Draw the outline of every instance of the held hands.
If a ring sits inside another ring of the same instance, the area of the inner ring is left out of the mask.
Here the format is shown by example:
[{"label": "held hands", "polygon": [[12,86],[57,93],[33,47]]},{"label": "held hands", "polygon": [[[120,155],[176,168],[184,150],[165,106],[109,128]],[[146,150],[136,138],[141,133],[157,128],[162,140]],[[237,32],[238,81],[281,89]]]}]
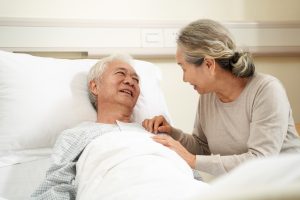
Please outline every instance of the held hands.
[{"label": "held hands", "polygon": [[148,131],[155,134],[160,133],[164,133],[171,134],[172,127],[170,125],[165,118],[161,115],[160,116],[156,116],[151,119],[147,119],[142,122],[143,127]]},{"label": "held hands", "polygon": [[175,140],[171,137],[169,135],[163,134],[153,135],[153,140],[167,147],[168,147],[174,151],[186,161],[190,166],[190,167],[194,169],[195,168],[196,160],[196,156],[187,151],[185,147],[183,147],[181,143]]},{"label": "held hands", "polygon": [[164,117],[160,115],[161,116],[156,116],[151,119],[148,119],[144,120],[142,124],[145,129],[150,132],[155,134],[160,133],[167,133],[165,134],[161,134],[155,135],[151,138],[155,141],[173,150],[180,156],[189,164],[191,168],[195,169],[196,160],[196,156],[187,151],[187,149],[179,142],[175,140],[171,137],[168,135],[171,135],[172,128],[165,118]]}]

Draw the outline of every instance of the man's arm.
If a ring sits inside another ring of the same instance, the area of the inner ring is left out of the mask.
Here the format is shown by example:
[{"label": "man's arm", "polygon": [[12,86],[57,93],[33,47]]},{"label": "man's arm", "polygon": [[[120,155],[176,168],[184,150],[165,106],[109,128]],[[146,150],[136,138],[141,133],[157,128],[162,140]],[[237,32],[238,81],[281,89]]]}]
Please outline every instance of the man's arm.
[{"label": "man's arm", "polygon": [[76,171],[75,166],[76,168],[76,162],[68,162],[70,163],[52,164],[52,165],[48,170],[46,174],[46,178],[43,182],[35,191],[31,196],[32,199],[47,199],[51,200],[56,199],[75,199],[76,195],[76,188],[74,180],[75,178]]},{"label": "man's arm", "polygon": [[86,145],[86,140],[79,139],[81,134],[75,132],[71,132],[66,131],[59,137],[54,147],[54,152],[52,156],[52,161],[51,166],[46,173],[46,178],[42,183],[34,192],[31,196],[31,199],[65,199],[76,199],[76,186],[75,182],[76,170],[76,163],[80,154]]}]

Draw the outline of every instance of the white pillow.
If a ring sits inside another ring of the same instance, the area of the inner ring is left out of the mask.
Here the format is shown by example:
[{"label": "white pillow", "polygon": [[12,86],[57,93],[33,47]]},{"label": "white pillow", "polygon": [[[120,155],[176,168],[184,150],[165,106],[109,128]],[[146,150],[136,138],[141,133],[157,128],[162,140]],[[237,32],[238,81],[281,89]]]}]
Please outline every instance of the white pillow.
[{"label": "white pillow", "polygon": [[[33,56],[26,54],[11,53],[0,51],[0,157],[6,152],[21,150],[52,147],[57,137],[63,130],[74,126],[82,121],[91,120],[96,121],[96,113],[91,104],[88,98],[86,76],[89,70],[98,60],[82,59],[75,60],[48,58]],[[169,120],[169,116],[163,94],[159,84],[161,77],[160,69],[151,63],[143,61],[135,60],[134,66],[141,79],[140,83],[141,93],[134,111],[134,121],[141,122],[146,118],[161,114],[166,116]]]}]

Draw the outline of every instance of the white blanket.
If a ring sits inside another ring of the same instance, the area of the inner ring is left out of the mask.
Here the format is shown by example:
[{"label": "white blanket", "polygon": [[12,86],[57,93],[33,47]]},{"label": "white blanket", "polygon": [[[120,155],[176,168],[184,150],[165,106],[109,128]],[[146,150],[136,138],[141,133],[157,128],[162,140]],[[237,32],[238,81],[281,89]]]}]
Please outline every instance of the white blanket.
[{"label": "white blanket", "polygon": [[115,199],[130,200],[141,199],[146,200],[173,199],[199,199],[201,195],[209,186],[205,183],[195,180],[191,169],[184,160],[173,151],[155,142],[150,138],[151,134],[139,132],[127,131],[121,132],[114,132],[106,134],[96,139],[88,145],[82,154],[77,164],[77,173],[76,180],[78,187],[77,199],[85,200],[104,199]]}]

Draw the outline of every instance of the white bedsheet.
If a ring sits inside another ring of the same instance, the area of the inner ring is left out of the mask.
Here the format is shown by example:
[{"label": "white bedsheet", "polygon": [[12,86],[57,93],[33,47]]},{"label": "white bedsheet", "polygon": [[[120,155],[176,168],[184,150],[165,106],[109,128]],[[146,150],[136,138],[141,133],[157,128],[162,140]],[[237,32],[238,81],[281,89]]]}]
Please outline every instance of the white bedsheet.
[{"label": "white bedsheet", "polygon": [[148,200],[169,199],[199,199],[201,195],[209,186],[205,183],[195,180],[191,169],[182,158],[178,156],[175,152],[155,142],[150,138],[150,134],[138,132],[126,131],[107,134],[98,138],[88,145],[81,156],[77,164],[77,175],[76,179],[79,184],[77,196],[80,200],[107,199],[105,200],[114,199],[130,200],[139,199]]},{"label": "white bedsheet", "polygon": [[37,187],[45,177],[45,173],[49,165],[50,161],[50,157],[45,158],[32,161],[8,166],[0,168],[0,200],[2,198],[10,200],[24,200],[29,199],[31,194]]},{"label": "white bedsheet", "polygon": [[[188,166],[172,151],[165,151],[164,147],[160,146],[152,149],[152,143],[149,143],[150,137],[138,136],[128,144],[129,137],[125,134],[117,138],[111,137],[110,140],[102,141],[101,146],[97,146],[97,142],[89,146],[82,156],[78,165],[80,168],[79,174],[84,182],[80,185],[82,195],[87,192],[89,181],[96,181],[95,187],[89,190],[99,187],[99,191],[104,192],[100,195],[106,195],[107,199],[115,198],[119,195],[124,195],[117,199],[132,199],[140,197],[139,199],[182,199],[221,200],[280,200],[285,199],[296,200],[300,200],[300,154],[287,154],[254,160],[244,163],[229,173],[210,182],[211,187],[206,187],[205,183],[190,181],[192,176]],[[44,178],[46,170],[49,166],[50,158],[46,158],[0,168],[0,200],[4,199],[11,200],[20,200],[29,199],[30,195],[33,191]],[[96,153],[104,152],[105,148],[107,148],[106,154],[102,154],[106,164],[97,169],[97,165],[99,161],[97,157],[90,155],[89,151],[102,150]],[[126,143],[130,149],[125,150],[129,155],[117,162],[118,158],[122,158],[122,148],[126,149]],[[95,174],[89,174],[93,169],[95,167]],[[93,195],[87,195],[87,199],[92,199]],[[107,171],[105,173],[101,172],[103,168]],[[164,194],[160,194],[162,190],[166,190]],[[109,163],[116,163],[110,167]],[[151,193],[148,197],[145,193]],[[144,165],[145,161],[148,165]]]},{"label": "white bedsheet", "polygon": [[202,200],[300,200],[300,153],[296,154],[282,154],[248,161],[242,164],[227,174],[220,177],[211,182],[211,190],[201,197]]},{"label": "white bedsheet", "polygon": [[9,166],[22,163],[33,161],[45,158],[50,156],[52,152],[52,149],[50,148],[38,148],[36,149],[21,150],[19,151],[15,150],[11,151],[0,150],[0,168]]}]

